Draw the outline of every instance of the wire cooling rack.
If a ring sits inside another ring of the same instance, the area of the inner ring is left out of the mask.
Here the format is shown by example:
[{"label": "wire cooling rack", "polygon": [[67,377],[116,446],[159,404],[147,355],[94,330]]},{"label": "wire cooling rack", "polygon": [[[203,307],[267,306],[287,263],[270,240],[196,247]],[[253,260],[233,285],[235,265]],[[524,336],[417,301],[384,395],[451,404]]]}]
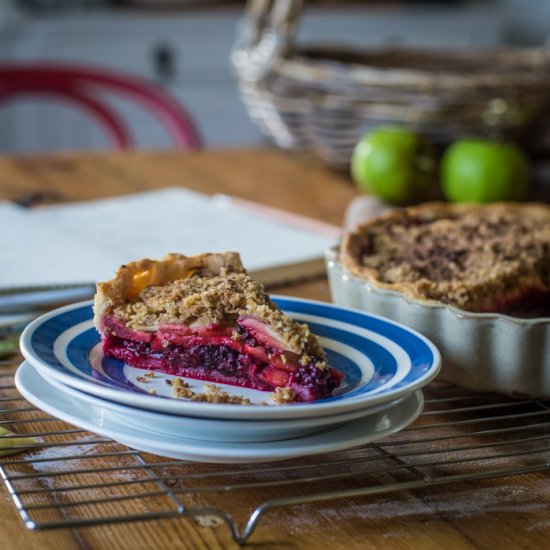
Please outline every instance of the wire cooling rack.
[{"label": "wire cooling rack", "polygon": [[[227,524],[236,542],[244,545],[266,513],[276,508],[353,497],[363,497],[506,476],[515,476],[549,469],[550,435],[550,402],[509,400],[497,395],[471,393],[450,385],[435,382],[425,389],[426,406],[422,416],[408,429],[376,443],[353,449],[273,463],[234,465],[204,464],[171,460],[133,450],[111,440],[69,426],[33,407],[18,394],[12,381],[18,362],[4,362],[0,366],[0,425],[20,434],[31,434],[40,441],[29,450],[0,459],[0,474],[23,521],[29,529],[68,528],[167,518],[193,516],[202,526]],[[251,504],[249,510],[242,510],[243,493]]]}]

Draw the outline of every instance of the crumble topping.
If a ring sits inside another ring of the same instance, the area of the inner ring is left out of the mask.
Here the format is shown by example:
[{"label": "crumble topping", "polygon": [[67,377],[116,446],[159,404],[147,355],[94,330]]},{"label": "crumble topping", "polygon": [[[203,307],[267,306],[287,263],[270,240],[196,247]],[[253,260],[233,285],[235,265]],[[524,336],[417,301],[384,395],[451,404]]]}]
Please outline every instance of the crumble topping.
[{"label": "crumble topping", "polygon": [[[205,391],[202,393],[196,392],[190,389],[189,384],[179,377],[172,380],[165,380],[173,389],[174,398],[187,399],[197,402],[218,403],[245,405],[252,405],[251,400],[242,396],[230,395],[226,392],[214,384],[208,383],[204,385]],[[295,401],[296,397],[296,392],[290,388],[277,387],[270,395],[271,401],[277,404],[287,404]],[[259,404],[267,407],[269,403],[263,402]],[[155,390],[151,390],[150,393]]]},{"label": "crumble topping", "polygon": [[170,386],[171,384],[175,389],[180,388],[187,388],[190,386],[187,382],[180,378],[177,378],[173,380],[167,380],[167,384],[168,382]]},{"label": "crumble topping", "polygon": [[[211,277],[196,274],[184,279],[169,282],[163,285],[149,286],[143,289],[135,301],[116,304],[113,309],[114,316],[128,327],[138,331],[155,330],[161,325],[180,324],[202,326],[213,323],[221,325],[231,325],[241,316],[256,317],[274,329],[286,349],[299,354],[308,349],[312,354],[324,358],[324,352],[310,331],[307,325],[298,323],[287,316],[269,299],[262,284],[254,280],[246,273],[230,272]],[[233,339],[238,339],[239,334],[232,334]]]},{"label": "crumble topping", "polygon": [[167,255],[161,260],[142,259],[119,267],[113,279],[103,282],[98,282],[94,299],[94,323],[99,328],[103,316],[112,309],[113,305],[135,300],[143,289],[149,286],[163,285],[171,281],[183,279],[198,274],[206,277],[218,275],[225,275],[232,272],[245,272],[238,252],[226,252],[224,253],[207,253],[191,256],[173,253]]},{"label": "crumble topping", "polygon": [[545,293],[550,292],[550,207],[543,205],[525,205],[510,203],[487,205],[446,205],[435,203],[391,213],[365,224],[343,240],[341,251],[342,264],[354,274],[370,279],[379,286],[402,291],[416,298],[439,301],[474,311],[485,311],[497,301],[518,295],[521,291],[535,289]]}]

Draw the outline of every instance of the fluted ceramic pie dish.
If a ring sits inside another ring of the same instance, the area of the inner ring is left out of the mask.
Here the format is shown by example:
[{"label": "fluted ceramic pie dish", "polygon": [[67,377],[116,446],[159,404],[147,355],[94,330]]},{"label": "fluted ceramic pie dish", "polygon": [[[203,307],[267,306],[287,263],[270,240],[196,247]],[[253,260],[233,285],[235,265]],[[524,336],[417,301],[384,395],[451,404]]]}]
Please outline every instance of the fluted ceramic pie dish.
[{"label": "fluted ceramic pie dish", "polygon": [[393,319],[426,335],[441,350],[443,363],[440,377],[477,391],[494,391],[515,396],[550,397],[550,206],[542,203],[505,202],[486,204],[454,204],[433,202],[388,212],[364,222],[345,235],[337,251],[328,251],[327,262],[334,301],[339,305],[356,308]]},{"label": "fluted ceramic pie dish", "polygon": [[491,313],[474,313],[443,304],[414,300],[399,292],[379,288],[366,279],[354,276],[339,262],[337,249],[329,249],[325,255],[332,297],[335,304],[356,309],[383,316],[413,328],[428,337],[439,349],[442,355],[442,366],[438,379],[446,380],[476,391],[493,391],[513,396],[550,397],[550,317],[526,319]]}]

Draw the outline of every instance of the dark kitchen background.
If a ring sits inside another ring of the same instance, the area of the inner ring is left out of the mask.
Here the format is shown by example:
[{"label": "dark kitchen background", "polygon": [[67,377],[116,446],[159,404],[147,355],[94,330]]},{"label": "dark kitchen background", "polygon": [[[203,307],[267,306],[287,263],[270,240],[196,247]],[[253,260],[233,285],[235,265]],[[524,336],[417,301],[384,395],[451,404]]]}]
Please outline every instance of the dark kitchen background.
[{"label": "dark kitchen background", "polygon": [[[34,60],[94,64],[131,72],[154,81],[180,100],[194,116],[206,147],[260,144],[264,139],[247,114],[239,96],[237,83],[229,63],[229,55],[235,39],[235,29],[246,5],[243,1],[175,0],[3,0],[0,4],[0,61]],[[389,2],[309,1],[300,20],[298,39],[304,42],[340,43],[363,48],[387,45],[481,49],[513,45],[543,45],[550,28],[550,2],[546,0],[485,0],[424,2],[416,1]],[[85,114],[50,100],[29,99],[0,105],[0,152],[21,153],[76,148],[107,148],[106,136]],[[140,147],[159,149],[169,146],[169,138],[158,122],[142,110],[126,105],[121,105],[131,123]]]}]

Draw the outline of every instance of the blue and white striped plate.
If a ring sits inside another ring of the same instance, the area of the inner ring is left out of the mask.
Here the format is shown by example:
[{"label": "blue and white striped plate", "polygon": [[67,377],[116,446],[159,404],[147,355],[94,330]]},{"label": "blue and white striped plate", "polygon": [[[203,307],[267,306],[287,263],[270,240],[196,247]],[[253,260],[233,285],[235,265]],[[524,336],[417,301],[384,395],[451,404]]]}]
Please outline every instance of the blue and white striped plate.
[{"label": "blue and white striped plate", "polygon": [[[342,384],[333,396],[316,402],[278,406],[264,406],[268,398],[266,392],[218,384],[228,393],[247,397],[255,404],[248,406],[191,402],[187,400],[170,398],[172,388],[165,382],[170,376],[158,373],[154,378],[143,377],[144,371],[102,356],[99,335],[93,325],[91,302],[73,304],[43,315],[28,326],[21,337],[21,349],[26,359],[43,375],[90,394],[132,407],[174,414],[209,418],[254,419],[281,419],[342,413],[374,406],[406,395],[422,387],[437,375],[441,362],[440,354],[434,345],[420,334],[394,322],[362,312],[313,301],[280,296],[273,298],[284,312],[300,322],[307,322],[326,350],[329,364],[345,374]],[[191,390],[202,392],[204,382],[188,379]]]}]

